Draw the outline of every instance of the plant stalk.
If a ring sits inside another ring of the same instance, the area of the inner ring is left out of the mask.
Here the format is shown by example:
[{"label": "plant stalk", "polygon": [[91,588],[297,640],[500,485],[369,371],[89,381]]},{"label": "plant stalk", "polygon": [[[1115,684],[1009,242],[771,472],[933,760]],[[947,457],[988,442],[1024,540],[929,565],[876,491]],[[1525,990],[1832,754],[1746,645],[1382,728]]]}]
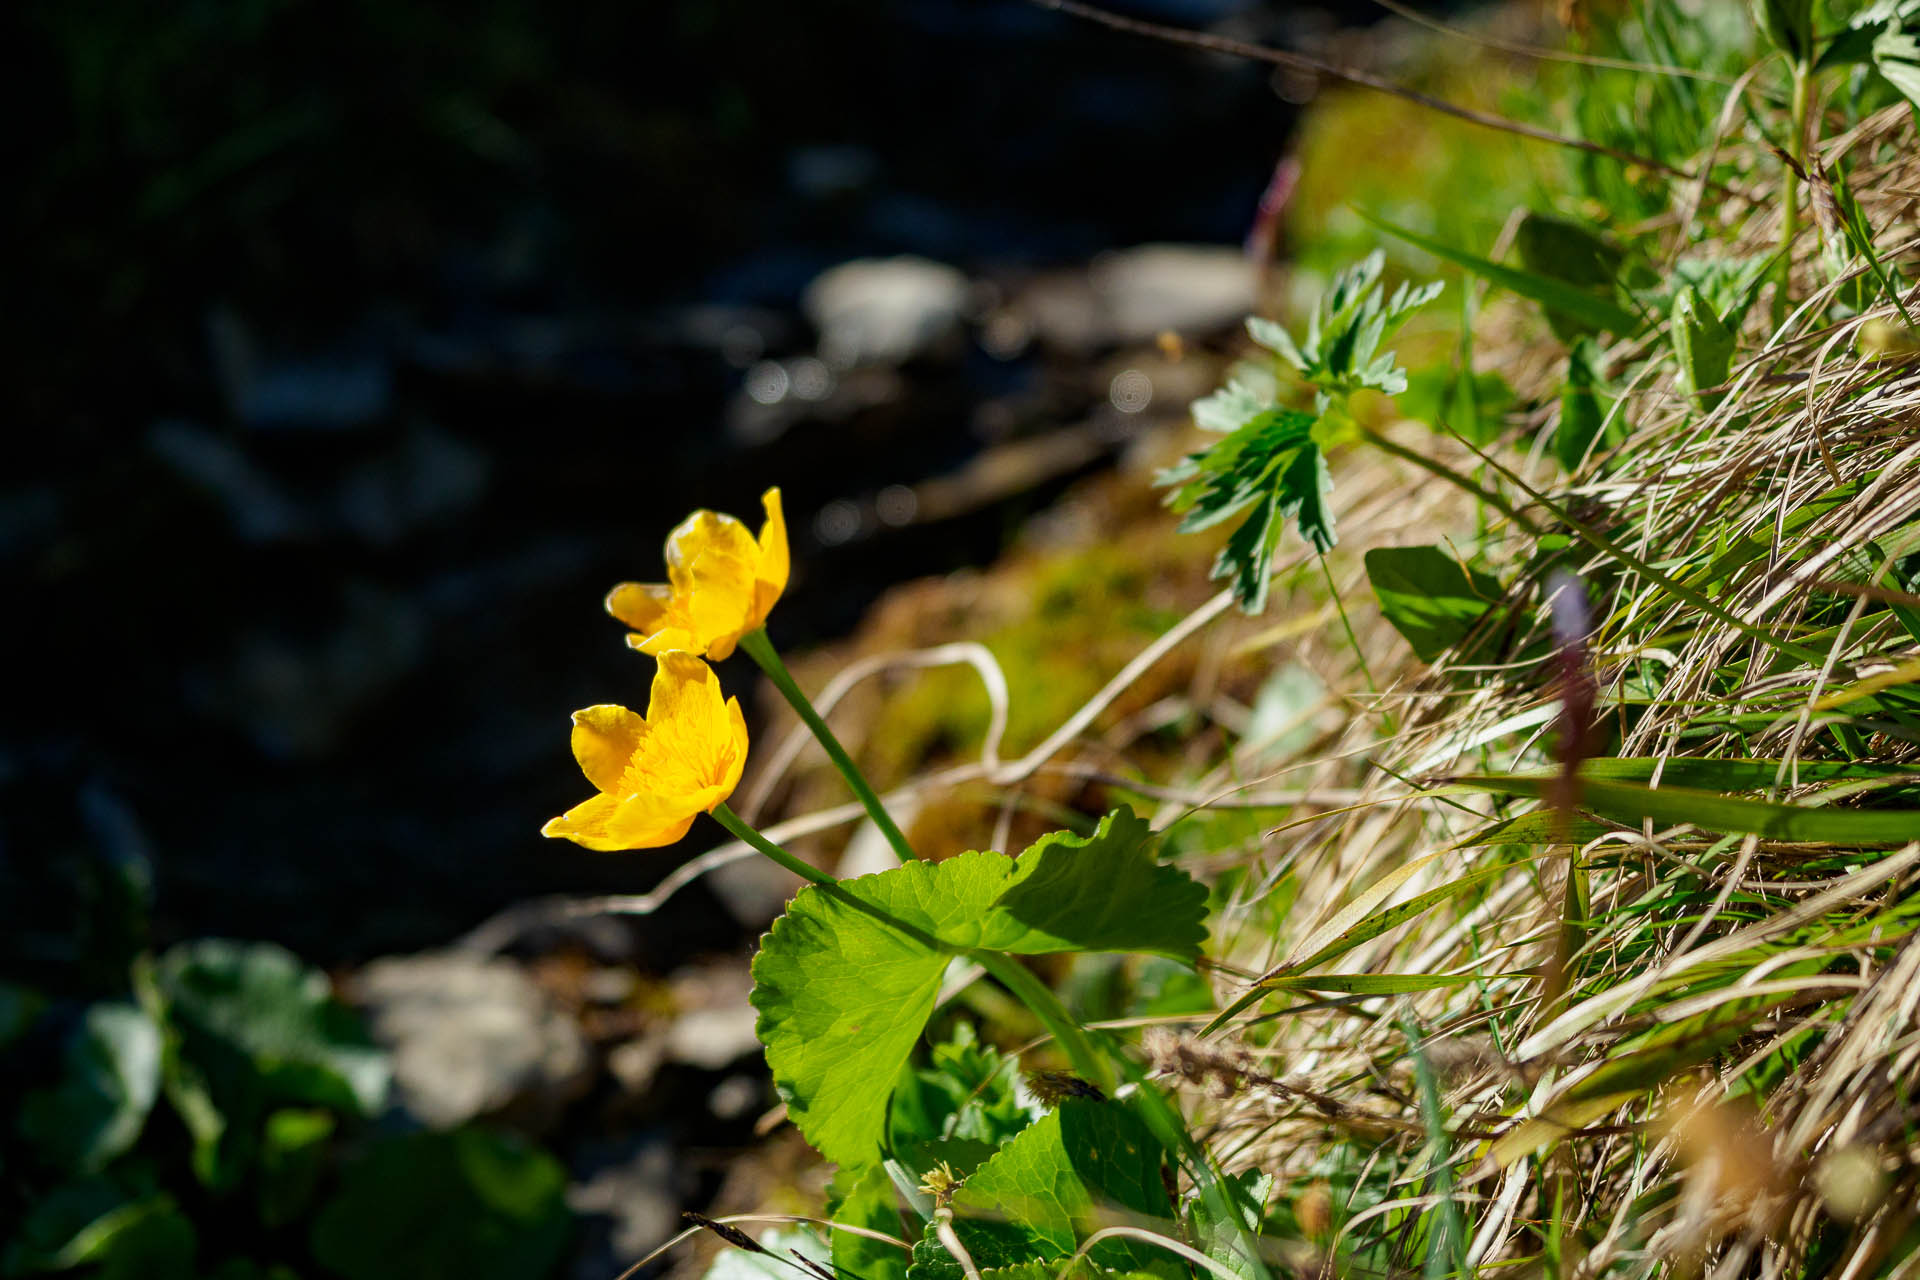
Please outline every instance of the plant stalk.
[{"label": "plant stalk", "polygon": [[803,861],[767,839],[742,819],[726,803],[722,802],[712,810],[712,816],[733,835],[782,867],[815,884],[822,885],[833,885],[838,882],[834,876]]},{"label": "plant stalk", "polygon": [[853,761],[796,683],[762,628],[741,637],[738,647],[755,661],[814,735],[859,801],[869,814],[902,862],[915,861],[918,856]]},{"label": "plant stalk", "polygon": [[1813,73],[1809,58],[1794,61],[1792,75],[1790,154],[1793,164],[1785,166],[1782,177],[1782,223],[1780,249],[1779,278],[1773,300],[1772,324],[1776,332],[1785,320],[1790,304],[1792,249],[1800,227],[1798,186],[1801,173],[1806,172],[1807,132]]}]

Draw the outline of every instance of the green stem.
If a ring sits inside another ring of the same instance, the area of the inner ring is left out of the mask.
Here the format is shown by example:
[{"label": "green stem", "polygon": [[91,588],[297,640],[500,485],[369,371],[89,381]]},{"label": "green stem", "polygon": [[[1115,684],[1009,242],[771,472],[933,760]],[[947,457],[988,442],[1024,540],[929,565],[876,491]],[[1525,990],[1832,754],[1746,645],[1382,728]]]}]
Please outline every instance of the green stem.
[{"label": "green stem", "polygon": [[738,647],[756,662],[819,742],[861,804],[865,808],[902,862],[914,861],[918,856],[850,757],[799,687],[773,647],[763,628],[741,637]]},{"label": "green stem", "polygon": [[981,950],[966,953],[1012,993],[1034,1014],[1067,1054],[1077,1074],[1107,1094],[1114,1092],[1116,1081],[1109,1058],[1095,1043],[1093,1037],[1070,1014],[1051,990],[1017,960],[1003,953]]},{"label": "green stem", "polygon": [[1436,460],[1391,440],[1378,432],[1363,426],[1360,431],[1370,443],[1391,455],[1413,464],[1475,496],[1516,523],[1530,536],[1539,537],[1544,531],[1498,493]]},{"label": "green stem", "polygon": [[1258,1206],[1249,1206],[1235,1184],[1220,1176],[1187,1128],[1183,1117],[1139,1067],[1110,1045],[1104,1036],[1097,1037],[1078,1024],[1046,985],[1013,958],[1001,953],[981,951],[968,954],[1020,999],[1039,1018],[1068,1055],[1078,1074],[1110,1096],[1116,1089],[1115,1065],[1135,1088],[1134,1111],[1166,1149],[1179,1154],[1214,1220],[1229,1225],[1234,1232],[1234,1248],[1247,1262],[1253,1276],[1270,1276],[1247,1225],[1250,1213],[1257,1222]]},{"label": "green stem", "polygon": [[737,815],[729,806],[722,802],[713,809],[712,816],[733,835],[784,868],[815,884],[832,886],[838,882],[834,876],[803,861],[767,839]]},{"label": "green stem", "polygon": [[1325,555],[1321,554],[1317,558],[1334,605],[1370,693],[1377,695],[1378,689],[1365,656],[1344,607],[1340,592],[1332,577]]},{"label": "green stem", "polygon": [[1784,321],[1790,304],[1792,249],[1800,227],[1798,183],[1805,168],[1807,145],[1806,135],[1811,96],[1812,69],[1809,61],[1803,58],[1794,62],[1792,71],[1791,134],[1788,151],[1794,162],[1783,171],[1782,214],[1779,278],[1773,302],[1772,317],[1773,328],[1777,330]]}]

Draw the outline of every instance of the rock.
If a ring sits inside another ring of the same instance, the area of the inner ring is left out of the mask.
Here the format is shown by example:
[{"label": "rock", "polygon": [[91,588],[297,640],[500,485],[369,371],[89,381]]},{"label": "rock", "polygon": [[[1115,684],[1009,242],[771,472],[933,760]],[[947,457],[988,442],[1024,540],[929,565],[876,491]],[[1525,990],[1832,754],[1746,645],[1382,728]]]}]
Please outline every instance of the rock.
[{"label": "rock", "polygon": [[1091,267],[1091,282],[1116,340],[1123,343],[1147,342],[1164,330],[1188,335],[1216,331],[1238,324],[1255,306],[1256,271],[1237,247],[1152,244],[1100,256]]},{"label": "rock", "polygon": [[680,1228],[679,1211],[690,1188],[687,1165],[668,1142],[658,1139],[591,1142],[572,1161],[577,1181],[567,1190],[568,1207],[589,1220],[571,1274],[581,1280],[605,1280],[643,1257]]},{"label": "rock", "polygon": [[429,1127],[445,1130],[479,1116],[509,1111],[535,1122],[554,1119],[562,1106],[590,1083],[591,1065],[586,1042],[576,1023],[512,962],[447,952],[381,959],[369,965],[352,981],[350,995],[363,1009],[375,1038],[392,1051],[396,1090],[402,1107]]},{"label": "rock", "polygon": [[677,971],[670,980],[674,1004],[680,1009],[666,1036],[667,1058],[700,1069],[718,1071],[760,1050],[755,1030],[757,1013],[747,1001],[753,984],[746,962],[714,962]]},{"label": "rock", "polygon": [[820,274],[806,287],[802,307],[819,332],[821,356],[835,367],[846,368],[865,363],[896,364],[931,350],[958,327],[970,294],[967,278],[955,268],[923,258],[902,256],[886,259],[863,259],[843,263]]}]

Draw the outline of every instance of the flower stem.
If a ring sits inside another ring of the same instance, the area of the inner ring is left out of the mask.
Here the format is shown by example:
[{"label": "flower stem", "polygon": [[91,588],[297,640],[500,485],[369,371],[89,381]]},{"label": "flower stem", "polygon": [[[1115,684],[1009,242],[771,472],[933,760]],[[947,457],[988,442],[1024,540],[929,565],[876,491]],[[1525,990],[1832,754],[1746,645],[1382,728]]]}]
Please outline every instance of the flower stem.
[{"label": "flower stem", "polygon": [[817,739],[861,804],[865,808],[902,862],[913,861],[918,856],[850,757],[799,687],[773,647],[763,628],[741,636],[738,647],[756,662]]},{"label": "flower stem", "polygon": [[832,875],[803,861],[767,839],[737,815],[729,806],[722,802],[712,810],[712,816],[733,835],[782,867],[815,884],[832,885],[838,883]]}]

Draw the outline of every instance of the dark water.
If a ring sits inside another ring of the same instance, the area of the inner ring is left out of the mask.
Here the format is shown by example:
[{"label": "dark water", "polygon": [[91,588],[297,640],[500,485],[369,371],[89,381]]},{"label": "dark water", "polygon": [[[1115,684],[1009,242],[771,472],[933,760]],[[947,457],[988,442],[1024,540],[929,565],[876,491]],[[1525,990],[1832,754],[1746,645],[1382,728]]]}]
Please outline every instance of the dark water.
[{"label": "dark water", "polygon": [[[215,933],[280,940],[325,965],[440,943],[518,897],[564,890],[645,888],[674,855],[609,858],[538,837],[539,823],[585,794],[566,749],[567,711],[595,701],[644,699],[645,670],[598,607],[611,582],[659,574],[659,539],[693,505],[755,513],[762,486],[784,486],[802,568],[773,628],[786,646],[841,633],[886,583],[989,558],[1042,490],[947,524],[829,546],[810,532],[827,504],[951,469],[980,448],[983,404],[1012,404],[1016,435],[1074,416],[1073,352],[990,358],[975,335],[907,365],[859,408],[790,407],[741,432],[742,381],[757,360],[812,351],[795,298],[820,269],[852,257],[914,252],[998,280],[1149,240],[1238,243],[1285,138],[1290,113],[1256,69],[1106,33],[1012,0],[613,3],[62,3],[11,5],[5,34],[30,56],[9,87],[15,248],[3,361],[14,408],[0,490],[0,557],[8,583],[9,689],[0,726],[0,955],[47,986],[109,982],[126,875],[151,866],[156,940]],[[1280,39],[1326,21],[1317,11],[1168,0],[1138,13]],[[636,941],[643,964],[717,945],[718,912],[697,891]]]}]

